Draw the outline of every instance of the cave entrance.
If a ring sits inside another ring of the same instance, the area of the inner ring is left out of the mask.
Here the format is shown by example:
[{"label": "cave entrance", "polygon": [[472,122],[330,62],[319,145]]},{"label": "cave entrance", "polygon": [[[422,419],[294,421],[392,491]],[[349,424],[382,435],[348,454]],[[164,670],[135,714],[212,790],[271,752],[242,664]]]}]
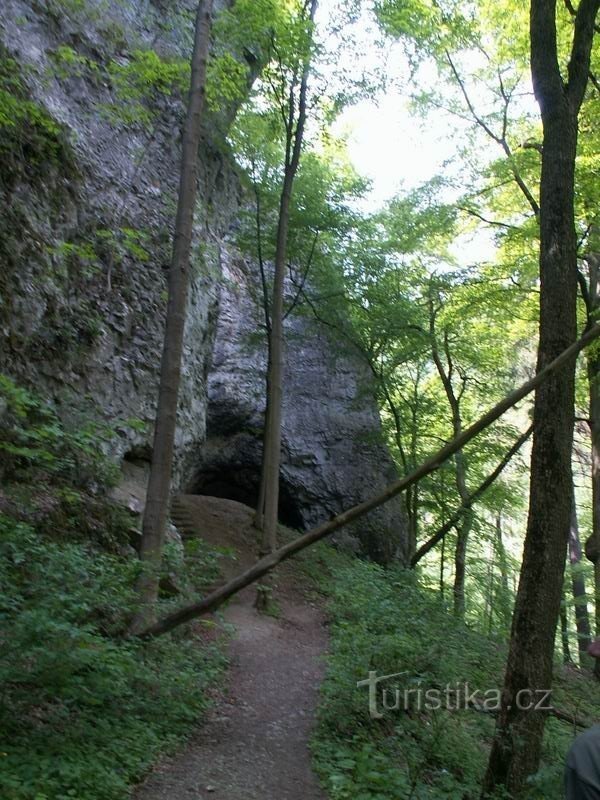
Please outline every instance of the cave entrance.
[{"label": "cave entrance", "polygon": [[[186,491],[191,494],[229,499],[242,503],[252,508],[257,508],[260,484],[260,466],[219,465],[215,467],[203,467],[196,474],[193,481],[187,487]],[[279,521],[290,528],[302,530],[304,526],[301,512],[289,486],[284,479],[280,479],[279,514]]]}]

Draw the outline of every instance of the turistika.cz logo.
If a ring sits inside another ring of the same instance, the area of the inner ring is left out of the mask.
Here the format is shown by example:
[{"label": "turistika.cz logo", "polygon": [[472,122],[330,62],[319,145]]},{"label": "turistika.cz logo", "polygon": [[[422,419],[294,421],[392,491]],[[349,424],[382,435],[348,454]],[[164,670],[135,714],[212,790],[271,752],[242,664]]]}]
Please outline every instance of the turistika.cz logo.
[{"label": "turistika.cz logo", "polygon": [[[403,676],[407,676],[408,672],[401,672],[385,675],[378,675],[376,671],[369,671],[367,678],[357,682],[357,687],[368,687],[368,704],[369,714],[372,719],[381,719],[388,713],[399,711],[435,711],[439,710],[456,711],[466,709],[475,709],[490,713],[498,712],[501,705],[501,690],[497,688],[473,689],[468,682],[458,682],[440,687],[426,687],[420,679],[409,678],[409,685],[405,687],[396,685]],[[550,703],[551,690],[523,689],[516,695],[515,704],[519,710],[536,711],[548,711],[553,709]],[[395,685],[388,685],[393,681]]]}]

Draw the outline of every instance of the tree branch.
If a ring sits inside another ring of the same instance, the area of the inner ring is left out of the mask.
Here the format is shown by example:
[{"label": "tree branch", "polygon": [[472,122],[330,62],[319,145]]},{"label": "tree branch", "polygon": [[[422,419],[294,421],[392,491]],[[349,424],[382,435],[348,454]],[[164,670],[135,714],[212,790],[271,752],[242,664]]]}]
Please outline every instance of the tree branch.
[{"label": "tree branch", "polygon": [[424,556],[432,550],[435,546],[460,520],[465,511],[471,508],[475,503],[496,480],[533,432],[533,426],[531,426],[517,440],[494,470],[469,496],[459,507],[448,521],[425,543],[417,550],[411,560],[411,567],[415,566]]},{"label": "tree branch", "polygon": [[600,4],[600,0],[581,0],[575,16],[573,41],[568,68],[569,77],[567,90],[573,109],[579,109],[584,96],[590,72],[591,54],[591,44],[594,34],[596,17]]},{"label": "tree branch", "polygon": [[480,115],[476,112],[468,93],[449,52],[446,49],[446,56],[452,72],[473,118],[489,137],[501,147],[507,157],[513,177],[536,217],[539,217],[539,205],[523,179],[516,166],[513,154],[506,137],[508,122],[508,108],[512,97],[506,91],[500,75],[499,76],[501,94],[504,104],[503,112],[502,135],[496,134]]}]

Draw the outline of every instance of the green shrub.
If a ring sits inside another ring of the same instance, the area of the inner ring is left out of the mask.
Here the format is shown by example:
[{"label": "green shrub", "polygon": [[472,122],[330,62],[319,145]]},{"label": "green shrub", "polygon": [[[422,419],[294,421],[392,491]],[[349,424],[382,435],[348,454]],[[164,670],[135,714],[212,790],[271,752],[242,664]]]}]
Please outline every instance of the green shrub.
[{"label": "green shrub", "polygon": [[167,637],[147,644],[110,638],[120,630],[132,607],[136,563],[94,551],[86,544],[49,541],[25,525],[0,514],[0,684],[3,688],[0,706],[0,795],[7,800],[57,800],[74,797],[78,800],[119,800],[127,796],[129,783],[138,779],[160,751],[173,745],[189,731],[207,705],[206,688],[223,667],[223,659],[214,645],[201,647],[197,641]]},{"label": "green shrub", "polygon": [[182,96],[189,86],[189,62],[184,59],[163,59],[153,50],[138,50],[133,51],[127,62],[113,61],[108,65],[108,72],[114,86],[116,101],[104,109],[111,121],[128,125],[139,125],[149,130],[155,120],[163,98],[175,95]]},{"label": "green shrub", "polygon": [[78,419],[77,426],[69,428],[60,420],[55,409],[24,388],[16,385],[8,376],[0,374],[0,404],[4,407],[0,420],[0,451],[3,456],[3,476],[5,480],[24,480],[30,475],[42,473],[49,483],[67,481],[75,488],[87,489],[99,485],[109,487],[115,484],[118,477],[118,468],[104,457],[99,446],[105,444],[115,433],[107,426],[94,421]]},{"label": "green shrub", "polygon": [[[114,466],[102,455],[102,447],[111,430],[90,422],[67,428],[51,406],[4,376],[0,376],[0,463],[3,481],[0,497],[0,794],[3,800],[122,800],[156,757],[188,733],[208,704],[206,689],[224,667],[224,659],[214,638],[184,637],[182,632],[146,643],[124,639],[123,634],[133,612],[139,561],[118,554],[129,533],[130,515],[109,501],[108,492],[116,477]],[[201,542],[190,546],[184,563],[168,548],[164,571],[177,567],[183,588],[193,592],[216,578],[219,554]],[[166,613],[174,600],[161,602],[158,614]]]},{"label": "green shrub", "polygon": [[[494,716],[471,709],[451,710],[410,707],[387,711],[380,720],[369,717],[367,687],[356,687],[374,669],[379,675],[402,674],[384,684],[391,689],[438,688],[462,686],[467,682],[472,689],[501,689],[506,647],[498,640],[487,638],[450,615],[436,593],[423,589],[414,574],[392,569],[388,570],[354,559],[327,556],[329,575],[322,588],[330,595],[331,643],[327,675],[322,686],[318,725],[313,744],[315,764],[332,800],[398,800],[479,798],[480,786],[494,729]],[[546,730],[542,770],[531,780],[530,798],[549,800],[561,798],[562,775],[566,751],[574,735],[570,726],[551,719]],[[591,679],[558,669],[552,700],[556,706],[581,714],[581,703],[587,709],[583,715],[593,719],[600,711],[600,691]]]},{"label": "green shrub", "polygon": [[48,164],[56,164],[61,160],[65,163],[70,163],[61,127],[43,107],[30,98],[17,62],[8,55],[5,49],[0,46],[0,160],[2,164],[0,178],[10,182],[18,172],[26,171],[30,175],[40,171]]}]

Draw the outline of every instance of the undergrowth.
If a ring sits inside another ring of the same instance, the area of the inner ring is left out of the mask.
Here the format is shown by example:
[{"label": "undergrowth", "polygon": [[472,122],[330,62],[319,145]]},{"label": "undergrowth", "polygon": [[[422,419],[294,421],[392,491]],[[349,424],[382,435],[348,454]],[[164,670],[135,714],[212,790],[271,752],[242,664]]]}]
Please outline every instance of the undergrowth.
[{"label": "undergrowth", "polygon": [[[480,706],[486,690],[500,690],[506,653],[505,643],[487,637],[454,619],[435,593],[420,587],[416,575],[344,557],[325,547],[320,552],[321,565],[313,573],[321,590],[329,597],[331,640],[327,674],[322,687],[317,729],[313,741],[314,763],[331,800],[420,800],[431,799],[474,800],[478,797],[494,727],[493,714],[464,707],[464,686],[482,691],[476,698]],[[552,718],[547,722],[542,769],[531,780],[528,798],[538,800],[562,799],[562,777],[566,752],[575,733],[570,725]],[[558,665],[551,703],[556,707],[593,721],[600,713],[600,690],[590,677]],[[378,684],[376,711],[380,718],[370,717],[368,686],[356,686],[371,673],[397,676]],[[434,689],[427,704],[425,690]],[[383,706],[383,688],[386,692],[387,711]],[[446,710],[446,696],[454,709]],[[441,708],[435,708],[437,698],[441,698]]]},{"label": "undergrowth", "polygon": [[[114,468],[102,454],[102,446],[111,431],[90,423],[68,428],[49,405],[4,377],[0,378],[0,726],[0,796],[5,800],[122,800],[159,753],[169,749],[190,731],[208,704],[207,687],[217,679],[225,664],[218,640],[206,626],[196,626],[193,634],[180,632],[145,644],[122,637],[133,608],[138,560],[126,555],[133,520],[110,501],[109,491],[116,478]],[[190,568],[182,573],[182,582],[190,591],[214,577],[219,554],[196,547],[189,557]],[[162,599],[160,613],[165,612],[176,600]]]}]

